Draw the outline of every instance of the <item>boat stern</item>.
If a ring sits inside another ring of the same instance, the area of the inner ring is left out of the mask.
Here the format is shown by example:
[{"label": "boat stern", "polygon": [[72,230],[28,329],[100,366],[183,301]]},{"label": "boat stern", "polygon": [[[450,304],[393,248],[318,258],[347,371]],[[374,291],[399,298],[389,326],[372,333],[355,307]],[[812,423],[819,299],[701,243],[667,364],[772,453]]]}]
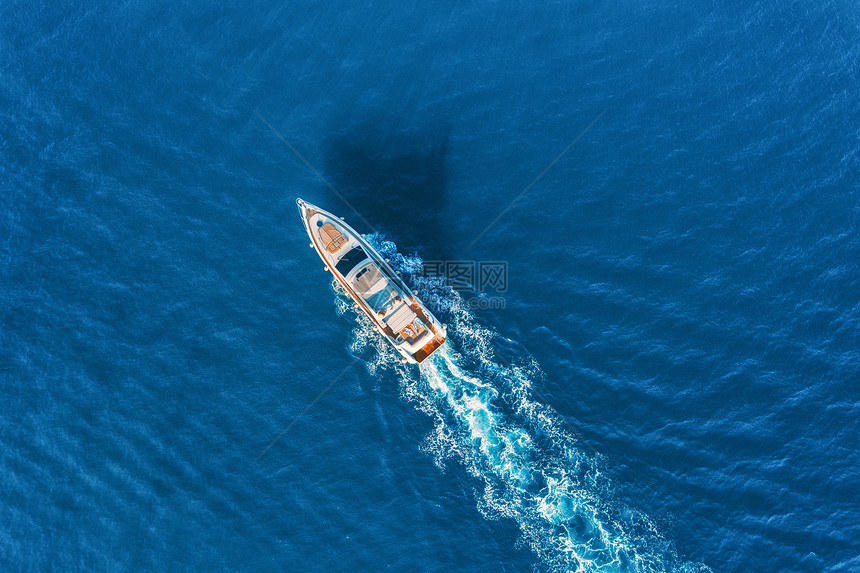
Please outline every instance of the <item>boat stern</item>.
[{"label": "boat stern", "polygon": [[412,356],[416,363],[420,363],[428,357],[440,347],[444,344],[446,340],[444,336],[436,336],[427,344],[412,355]]}]

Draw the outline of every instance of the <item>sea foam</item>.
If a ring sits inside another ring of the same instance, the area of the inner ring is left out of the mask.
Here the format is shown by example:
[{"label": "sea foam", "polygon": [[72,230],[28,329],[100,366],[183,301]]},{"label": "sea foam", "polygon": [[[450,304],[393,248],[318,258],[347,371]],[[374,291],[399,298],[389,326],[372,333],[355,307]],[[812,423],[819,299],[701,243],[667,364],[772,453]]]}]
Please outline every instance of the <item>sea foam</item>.
[{"label": "sea foam", "polygon": [[438,277],[417,276],[421,258],[400,256],[393,243],[371,234],[368,239],[401,274],[410,275],[417,296],[424,301],[444,299],[444,319],[448,321],[448,343],[417,367],[401,363],[398,355],[374,330],[371,321],[355,309],[343,290],[335,286],[338,313],[354,313],[357,318],[351,341],[351,352],[362,358],[368,371],[374,376],[392,375],[398,378],[401,396],[432,419],[435,427],[426,437],[422,448],[443,472],[449,462],[462,465],[475,479],[476,508],[485,518],[514,520],[521,531],[520,541],[537,556],[536,569],[556,571],[619,571],[642,572],[675,571],[710,571],[705,565],[680,561],[672,544],[649,517],[619,501],[603,469],[605,460],[578,437],[573,426],[553,409],[535,398],[534,382],[542,377],[540,369],[531,358],[518,359],[517,364],[507,364],[493,351],[493,344],[501,335],[481,325],[460,295]]}]

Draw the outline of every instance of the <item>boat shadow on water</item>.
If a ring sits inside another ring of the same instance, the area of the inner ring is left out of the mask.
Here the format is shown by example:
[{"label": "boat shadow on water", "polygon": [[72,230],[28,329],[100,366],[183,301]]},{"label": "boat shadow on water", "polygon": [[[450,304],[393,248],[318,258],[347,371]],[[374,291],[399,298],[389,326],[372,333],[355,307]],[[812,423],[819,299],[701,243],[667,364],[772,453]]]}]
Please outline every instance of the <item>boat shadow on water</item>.
[{"label": "boat shadow on water", "polygon": [[[450,259],[450,244],[445,229],[445,213],[447,205],[447,178],[445,165],[450,129],[448,125],[422,131],[404,132],[396,118],[384,116],[371,119],[332,122],[329,139],[324,146],[324,171],[337,192],[326,189],[321,204],[344,214],[344,218],[362,232],[379,231],[395,242],[400,252],[405,254],[418,253],[425,261]],[[342,195],[362,216],[351,213],[338,194]]]}]

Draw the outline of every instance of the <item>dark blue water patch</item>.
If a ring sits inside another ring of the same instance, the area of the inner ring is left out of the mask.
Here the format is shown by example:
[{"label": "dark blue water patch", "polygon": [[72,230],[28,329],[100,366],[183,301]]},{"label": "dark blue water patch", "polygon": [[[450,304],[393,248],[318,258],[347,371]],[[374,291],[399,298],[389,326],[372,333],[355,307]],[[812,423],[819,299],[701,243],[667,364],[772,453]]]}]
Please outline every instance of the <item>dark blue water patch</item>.
[{"label": "dark blue water patch", "polygon": [[[858,21],[853,6],[701,3],[688,6],[470,6],[450,11],[407,5],[330,8],[260,1],[240,9],[155,3],[90,6],[15,2],[3,5],[0,85],[0,382],[3,388],[0,471],[4,485],[0,560],[10,570],[206,569],[393,569],[504,571],[550,568],[523,541],[523,528],[482,502],[483,482],[453,460],[438,466],[427,448],[435,423],[399,393],[400,378],[367,372],[379,350],[353,346],[354,315],[339,315],[329,281],[295,217],[294,198],[300,195],[351,218],[328,186],[282,141],[281,136],[397,245],[424,258],[506,260],[510,279],[504,309],[474,311],[475,322],[500,334],[493,346],[506,365],[534,359],[544,371],[530,399],[548,406],[600,456],[617,504],[648,516],[683,558],[723,570],[815,571],[857,567],[856,393],[858,332],[856,74]],[[469,243],[605,109],[599,121],[470,248]],[[362,358],[258,462],[256,458],[351,361],[351,352]],[[535,431],[538,451],[553,452],[547,436]],[[499,416],[511,421],[515,408],[498,405]],[[480,361],[464,355],[467,370]]]},{"label": "dark blue water patch", "polygon": [[445,235],[447,226],[443,219],[447,202],[447,178],[445,172],[445,158],[451,126],[436,125],[436,118],[432,118],[433,124],[421,131],[410,129],[405,135],[399,118],[376,117],[356,119],[352,109],[343,116],[330,121],[331,140],[328,144],[324,166],[327,177],[332,186],[324,201],[352,214],[352,208],[360,205],[362,225],[372,225],[367,231],[380,231],[399,238],[405,251],[413,252],[418,248],[433,260],[447,260],[451,254],[444,248],[451,243]]}]

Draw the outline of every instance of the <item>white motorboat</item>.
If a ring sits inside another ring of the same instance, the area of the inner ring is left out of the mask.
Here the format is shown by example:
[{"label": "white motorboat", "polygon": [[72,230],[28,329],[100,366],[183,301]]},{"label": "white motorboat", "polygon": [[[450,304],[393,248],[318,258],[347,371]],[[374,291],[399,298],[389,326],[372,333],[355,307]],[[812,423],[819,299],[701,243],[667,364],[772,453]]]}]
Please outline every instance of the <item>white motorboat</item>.
[{"label": "white motorboat", "polygon": [[311,240],[311,245],[324,261],[326,270],[330,272],[373,323],[376,329],[393,345],[405,362],[420,363],[445,343],[446,329],[414,295],[398,275],[369,243],[357,232],[340,218],[298,198],[297,203],[306,230]]}]

